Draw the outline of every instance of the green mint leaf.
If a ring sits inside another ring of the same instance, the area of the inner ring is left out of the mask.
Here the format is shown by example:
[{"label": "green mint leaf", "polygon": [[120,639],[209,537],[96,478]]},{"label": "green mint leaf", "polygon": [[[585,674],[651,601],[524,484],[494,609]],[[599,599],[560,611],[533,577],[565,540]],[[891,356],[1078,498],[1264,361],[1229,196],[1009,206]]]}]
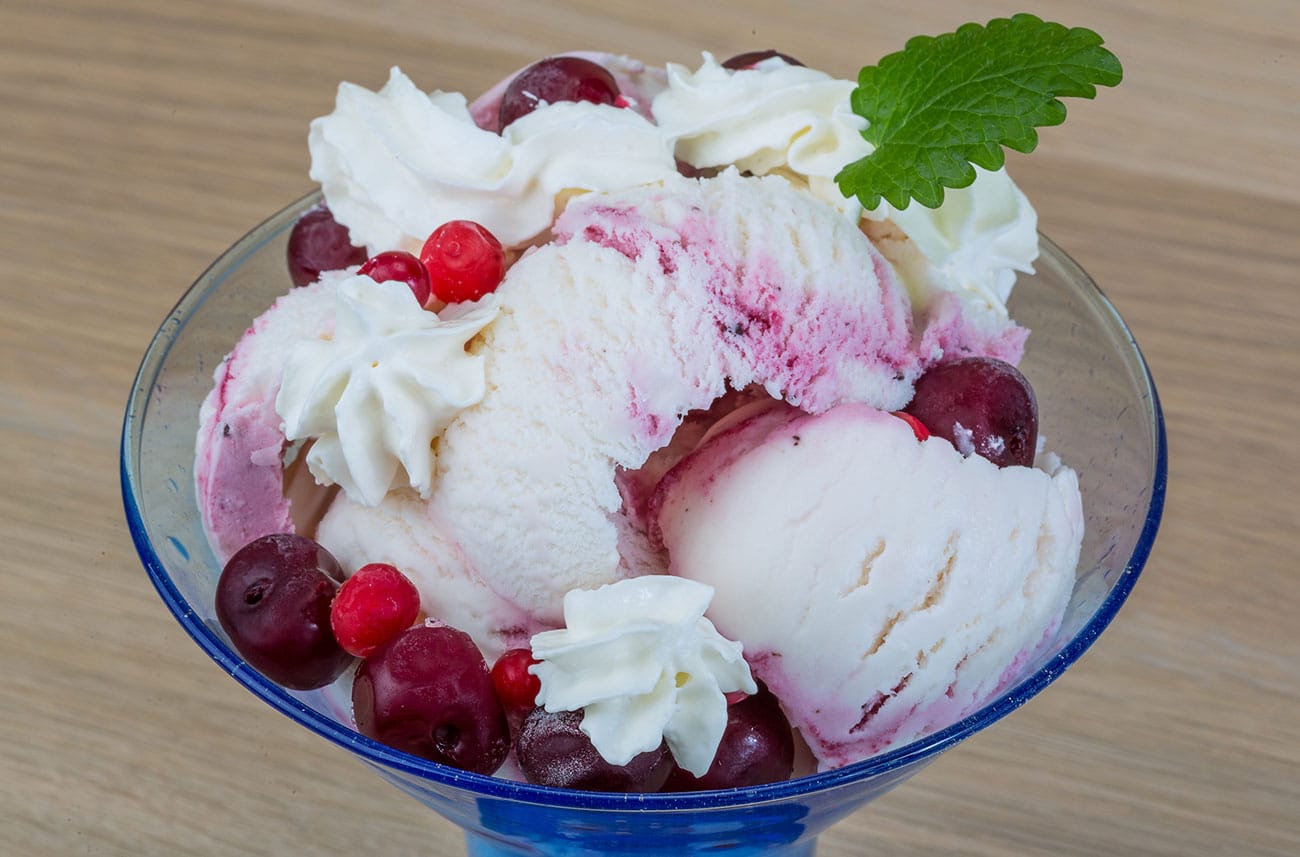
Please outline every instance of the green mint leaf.
[{"label": "green mint leaf", "polygon": [[835,178],[846,198],[856,196],[867,209],[877,208],[882,197],[900,211],[913,199],[931,209],[942,204],[945,188],[965,188],[975,180],[974,164],[993,171],[1004,165],[1003,145],[1026,154],[1037,146],[1036,127],[1062,124],[1067,113],[1060,97],[1095,97],[1097,85],[1114,86],[1122,79],[1121,65],[1095,32],[1084,28],[1068,28],[1022,12],[1008,19],[994,19],[985,26],[966,24],[951,34],[910,38],[904,49],[862,69],[851,97],[852,109],[871,124],[862,134],[875,150],[869,155],[844,167]]}]

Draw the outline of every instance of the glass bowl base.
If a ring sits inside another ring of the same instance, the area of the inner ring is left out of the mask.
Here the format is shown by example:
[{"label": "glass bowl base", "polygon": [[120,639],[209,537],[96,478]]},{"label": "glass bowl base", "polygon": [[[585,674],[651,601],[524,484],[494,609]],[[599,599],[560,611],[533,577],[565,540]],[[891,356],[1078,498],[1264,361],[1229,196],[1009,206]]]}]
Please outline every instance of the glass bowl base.
[{"label": "glass bowl base", "polygon": [[[589,843],[558,841],[543,843],[518,844],[471,832],[466,832],[467,857],[604,857],[612,852],[605,850],[593,850]],[[653,854],[676,853],[680,854],[721,853],[733,857],[814,857],[816,850],[816,836],[790,843],[761,844],[719,841],[702,848],[698,841],[692,843],[682,842],[677,848],[670,843],[657,843]]]}]

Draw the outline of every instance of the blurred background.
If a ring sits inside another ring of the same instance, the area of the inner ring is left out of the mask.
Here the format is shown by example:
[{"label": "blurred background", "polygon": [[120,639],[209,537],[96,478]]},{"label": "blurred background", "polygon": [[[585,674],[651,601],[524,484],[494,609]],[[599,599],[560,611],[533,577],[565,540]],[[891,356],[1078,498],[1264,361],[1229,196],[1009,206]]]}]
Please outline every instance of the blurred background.
[{"label": "blurred background", "polygon": [[358,854],[462,854],[458,832],[379,781],[358,762],[261,705],[205,659],[161,606],[137,560],[122,518],[116,460],[122,410],[138,360],[164,314],[212,259],[259,221],[308,191],[307,123],[330,110],[340,79],[377,89],[397,64],[421,87],[477,93],[529,61],[560,50],[602,49],[661,64],[772,47],[847,79],[912,36],[1022,11],[1100,32],[1125,65],[1125,83],[1090,102],[1071,100],[1067,125],[1042,131],[1038,153],[1009,156],[1010,170],[1039,210],[1040,228],[1089,270],[1131,325],[1162,392],[1172,447],[1167,510],[1154,555],[1130,602],[1098,645],[1051,690],[823,837],[819,854],[1300,854],[1300,633],[1295,541],[1300,522],[1294,437],[1300,414],[1300,6],[1292,0],[1007,3],[978,1],[605,2],[264,0],[0,0],[0,585],[0,853],[18,855]]}]

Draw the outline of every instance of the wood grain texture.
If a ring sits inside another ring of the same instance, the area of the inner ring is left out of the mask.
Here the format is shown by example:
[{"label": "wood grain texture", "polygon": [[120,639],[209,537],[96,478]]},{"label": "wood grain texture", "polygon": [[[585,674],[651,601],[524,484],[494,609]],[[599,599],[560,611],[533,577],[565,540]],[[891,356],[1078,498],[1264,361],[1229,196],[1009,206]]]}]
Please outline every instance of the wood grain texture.
[{"label": "wood grain texture", "polygon": [[[161,606],[137,560],[121,515],[116,456],[123,405],[139,358],[163,315],[210,260],[263,217],[307,191],[307,121],[329,110],[338,79],[377,86],[395,63],[424,86],[476,92],[530,59],[557,50],[596,46],[660,62],[774,46],[844,77],[915,35],[1020,10],[1020,3],[888,0],[725,3],[623,2],[252,0],[237,3],[190,0],[0,0],[0,653],[0,853],[8,855],[319,855],[464,853],[458,831],[384,785],[345,752],[307,734],[222,677]],[[1091,103],[1073,102],[1068,126],[1043,132],[1039,153],[1011,159],[1014,174],[1040,210],[1042,228],[1093,274],[1127,319],[1148,356],[1165,404],[1171,452],[1167,513],[1154,555],[1131,600],[1098,644],[1049,691],[822,837],[821,857],[873,854],[1190,855],[1300,853],[1300,604],[1296,552],[1300,512],[1295,442],[1300,406],[1300,10],[1294,0],[1088,2],[1041,0],[1032,12],[1100,31],[1126,64],[1126,83]]]}]

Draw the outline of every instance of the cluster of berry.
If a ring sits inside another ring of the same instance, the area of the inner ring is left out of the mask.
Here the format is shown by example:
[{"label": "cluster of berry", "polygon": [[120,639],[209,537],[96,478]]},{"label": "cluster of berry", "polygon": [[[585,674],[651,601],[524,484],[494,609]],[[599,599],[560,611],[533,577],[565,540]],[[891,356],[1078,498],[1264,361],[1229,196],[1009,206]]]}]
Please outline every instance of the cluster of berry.
[{"label": "cluster of berry", "polygon": [[270,679],[291,689],[314,689],[335,681],[360,657],[351,688],[354,716],[359,732],[395,748],[432,761],[483,774],[496,773],[513,749],[520,769],[530,782],[548,786],[608,791],[680,791],[748,786],[788,778],[793,768],[795,740],[776,698],[766,691],[733,700],[728,709],[728,724],[711,769],[700,779],[677,767],[664,743],[620,766],[605,761],[580,728],[581,712],[549,712],[535,705],[540,683],[528,669],[535,663],[528,649],[513,649],[502,655],[490,669],[469,634],[433,621],[420,622],[420,596],[415,586],[395,566],[367,564],[346,579],[335,557],[313,540],[289,533],[259,537],[234,554],[224,568],[215,596],[218,619],[242,657]]}]

